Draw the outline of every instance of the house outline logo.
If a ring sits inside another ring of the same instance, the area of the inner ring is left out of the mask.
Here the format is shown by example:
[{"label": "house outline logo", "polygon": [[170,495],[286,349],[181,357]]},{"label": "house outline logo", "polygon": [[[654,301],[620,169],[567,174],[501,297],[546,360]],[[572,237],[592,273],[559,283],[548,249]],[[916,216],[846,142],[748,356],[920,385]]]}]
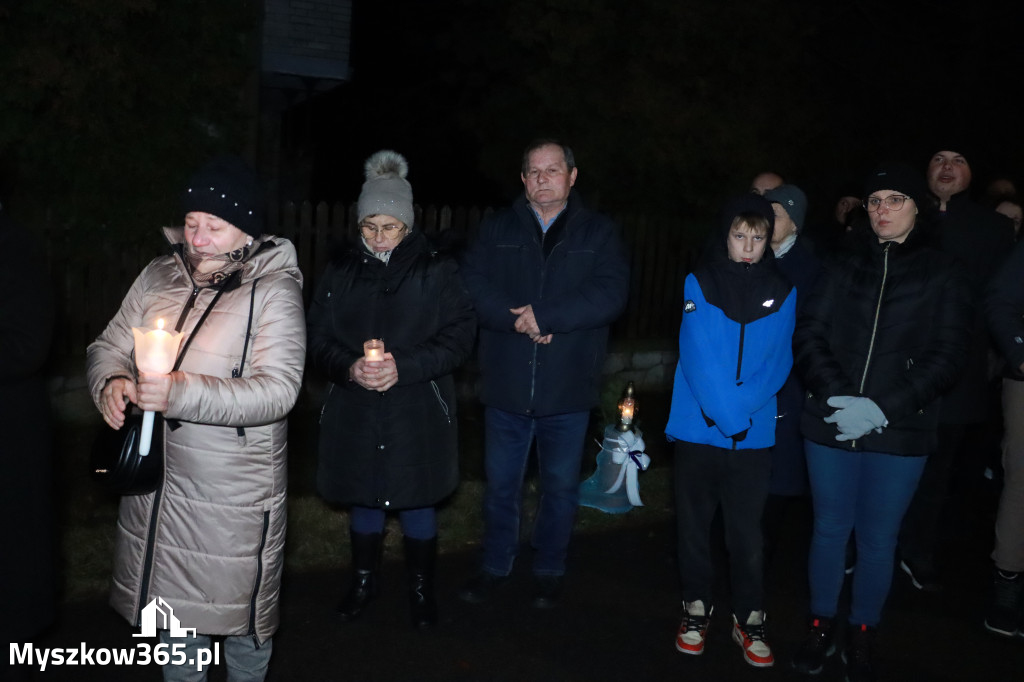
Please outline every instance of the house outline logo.
[{"label": "house outline logo", "polygon": [[132,637],[156,637],[158,629],[167,629],[171,637],[179,637],[196,636],[196,628],[182,628],[179,619],[174,616],[173,609],[162,597],[154,597],[141,612],[141,632],[137,634],[132,634]]}]

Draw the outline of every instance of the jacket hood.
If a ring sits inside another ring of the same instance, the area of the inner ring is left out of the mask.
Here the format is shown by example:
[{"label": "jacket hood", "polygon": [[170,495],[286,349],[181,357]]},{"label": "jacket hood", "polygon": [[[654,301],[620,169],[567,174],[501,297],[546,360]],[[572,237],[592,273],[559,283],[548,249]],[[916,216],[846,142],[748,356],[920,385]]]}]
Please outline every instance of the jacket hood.
[{"label": "jacket hood", "polygon": [[712,232],[703,260],[705,265],[729,260],[728,251],[728,235],[734,219],[738,216],[745,213],[752,213],[764,217],[768,223],[768,230],[766,234],[767,243],[762,258],[758,263],[775,260],[770,244],[774,230],[774,212],[769,201],[757,194],[749,193],[734,197],[727,202],[721,213],[718,230]]},{"label": "jacket hood", "polygon": [[[293,244],[286,238],[270,235],[264,235],[254,240],[256,244],[255,250],[243,267],[240,283],[278,273],[288,274],[302,286],[303,277],[298,265],[297,254]],[[164,235],[177,254],[184,256],[181,252],[184,248],[184,227],[162,227]]]}]

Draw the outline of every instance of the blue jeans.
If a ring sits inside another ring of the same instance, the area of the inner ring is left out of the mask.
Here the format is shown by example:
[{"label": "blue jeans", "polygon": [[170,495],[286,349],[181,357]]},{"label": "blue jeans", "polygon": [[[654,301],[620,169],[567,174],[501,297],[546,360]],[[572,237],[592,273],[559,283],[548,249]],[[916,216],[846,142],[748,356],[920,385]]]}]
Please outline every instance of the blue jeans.
[{"label": "blue jeans", "polygon": [[[272,652],[272,638],[268,638],[258,649],[251,636],[226,636],[223,641],[224,657],[227,668],[227,682],[262,682],[266,677]],[[168,653],[180,658],[179,651],[185,655],[185,660],[197,661],[199,649],[212,650],[213,645],[211,636],[206,635],[171,637],[168,630],[159,630],[159,639],[161,643],[171,645],[184,645],[175,651],[168,648]],[[170,664],[162,666],[164,682],[206,682],[208,668],[198,672],[196,664],[178,666]]]},{"label": "blue jeans", "polygon": [[852,600],[849,621],[856,625],[877,626],[891,585],[897,539],[903,517],[913,497],[926,462],[923,456],[908,457],[874,452],[852,452],[807,441],[805,447],[812,493],[814,516],[813,532],[809,558],[809,573],[812,613],[825,617],[834,617],[838,609],[838,601],[844,578],[846,547],[851,531],[856,530],[857,561],[853,579]]},{"label": "blue jeans", "polygon": [[531,443],[536,439],[540,489],[540,497],[531,543],[535,551],[532,570],[535,575],[564,575],[568,547],[578,505],[581,463],[585,438],[589,422],[589,412],[576,412],[540,417],[516,414],[489,407],[485,411],[485,469],[487,482],[484,501],[483,571],[501,577],[509,574],[519,550],[522,491]]},{"label": "blue jeans", "polygon": [[[437,536],[436,512],[434,507],[425,507],[421,508],[401,510],[398,514],[404,537],[423,541]],[[352,506],[350,513],[350,525],[353,532],[363,534],[370,534],[382,532],[385,526],[386,514],[383,509],[357,506]]]}]

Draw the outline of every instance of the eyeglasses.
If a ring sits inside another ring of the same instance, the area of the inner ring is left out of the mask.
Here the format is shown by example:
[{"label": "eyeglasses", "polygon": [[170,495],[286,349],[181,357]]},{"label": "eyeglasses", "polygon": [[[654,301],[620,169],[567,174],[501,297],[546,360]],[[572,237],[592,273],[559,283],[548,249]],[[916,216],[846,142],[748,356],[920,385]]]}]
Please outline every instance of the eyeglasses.
[{"label": "eyeglasses", "polygon": [[898,211],[902,209],[909,196],[901,194],[893,194],[884,198],[874,197],[869,197],[861,203],[867,212],[877,212],[884,203],[885,208],[891,211]]},{"label": "eyeglasses", "polygon": [[388,224],[381,226],[377,226],[370,223],[361,223],[359,226],[362,233],[365,238],[370,239],[374,238],[378,234],[382,233],[386,238],[394,238],[404,230],[405,226],[401,224]]}]

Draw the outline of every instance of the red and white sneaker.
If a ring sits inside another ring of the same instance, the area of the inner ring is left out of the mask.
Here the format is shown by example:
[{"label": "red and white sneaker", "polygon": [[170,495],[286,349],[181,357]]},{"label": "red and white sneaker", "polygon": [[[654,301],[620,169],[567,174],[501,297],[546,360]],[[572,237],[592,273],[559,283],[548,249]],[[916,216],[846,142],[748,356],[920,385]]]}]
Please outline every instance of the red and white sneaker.
[{"label": "red and white sneaker", "polygon": [[741,625],[733,614],[733,627],[732,638],[743,650],[745,662],[756,667],[770,667],[774,665],[774,658],[770,648],[765,639],[765,621],[766,617],[764,611],[754,611],[749,616],[746,623]]},{"label": "red and white sneaker", "polygon": [[675,646],[679,652],[690,655],[700,655],[704,652],[706,634],[713,608],[706,612],[703,600],[696,600],[692,602],[684,602],[684,616],[676,637]]}]

